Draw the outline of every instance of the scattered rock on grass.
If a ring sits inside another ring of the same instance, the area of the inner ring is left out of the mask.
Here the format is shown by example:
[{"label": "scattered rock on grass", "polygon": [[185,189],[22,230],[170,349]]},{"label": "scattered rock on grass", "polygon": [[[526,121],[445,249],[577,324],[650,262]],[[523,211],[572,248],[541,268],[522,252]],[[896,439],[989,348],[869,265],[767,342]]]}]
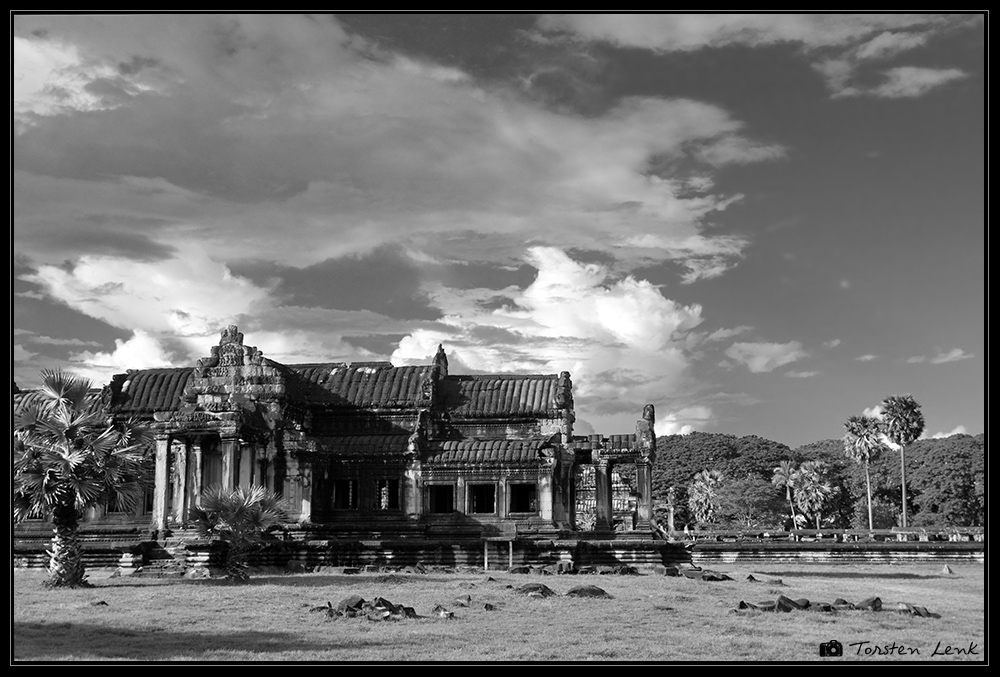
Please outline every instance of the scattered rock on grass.
[{"label": "scattered rock on grass", "polygon": [[876,612],[884,610],[889,610],[900,614],[931,618],[940,618],[940,614],[933,614],[924,607],[903,602],[897,604],[890,608],[884,606],[881,598],[877,597],[868,598],[856,604],[849,602],[842,598],[837,598],[833,603],[821,602],[812,602],[805,598],[792,599],[782,595],[774,601],[768,601],[752,602],[740,601],[734,611],[754,610],[761,611],[776,611],[787,612],[803,610],[832,613],[840,611],[869,611]]},{"label": "scattered rock on grass", "polygon": [[574,587],[567,591],[566,596],[571,597],[598,597],[611,598],[612,596],[600,587],[592,585],[583,585]]},{"label": "scattered rock on grass", "polygon": [[517,592],[528,596],[537,597],[547,597],[554,596],[557,594],[546,585],[539,583],[531,583],[521,586],[516,589]]}]

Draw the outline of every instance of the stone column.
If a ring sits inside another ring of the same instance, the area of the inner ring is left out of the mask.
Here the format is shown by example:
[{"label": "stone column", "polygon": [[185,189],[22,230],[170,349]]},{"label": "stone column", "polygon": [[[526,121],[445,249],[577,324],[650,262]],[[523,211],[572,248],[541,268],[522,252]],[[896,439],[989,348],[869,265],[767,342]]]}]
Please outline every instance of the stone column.
[{"label": "stone column", "polygon": [[421,462],[417,459],[412,459],[407,464],[404,475],[403,502],[404,511],[409,519],[414,520],[419,519],[422,513],[422,475]]},{"label": "stone column", "polygon": [[637,522],[635,528],[637,530],[649,530],[652,517],[652,502],[651,463],[647,458],[636,462],[636,480],[638,494],[637,501]]},{"label": "stone column", "polygon": [[191,505],[201,506],[201,495],[203,479],[203,455],[202,446],[204,438],[200,438],[193,447],[192,480],[190,488],[192,495]]},{"label": "stone column", "polygon": [[310,466],[297,457],[296,453],[292,452],[287,455],[287,470],[285,480],[285,499],[290,507],[289,517],[300,523],[311,522],[312,484],[312,470]]},{"label": "stone column", "polygon": [[463,476],[459,475],[456,481],[456,490],[454,509],[456,512],[465,514],[468,510],[469,507],[466,502],[467,500],[467,492],[466,481]]},{"label": "stone column", "polygon": [[613,532],[613,512],[611,479],[608,459],[598,457],[594,459],[595,479],[595,496],[596,502],[594,532]]},{"label": "stone column", "polygon": [[198,495],[198,483],[200,467],[199,453],[192,443],[191,438],[185,438],[184,443],[184,453],[186,460],[186,469],[184,486],[183,507],[181,522],[184,523],[188,522],[190,510],[195,506]]},{"label": "stone column", "polygon": [[568,456],[565,465],[564,503],[565,509],[565,519],[569,529],[577,530],[577,516],[576,511],[577,489],[576,485],[578,464],[576,463],[575,454]]},{"label": "stone column", "polygon": [[253,446],[247,443],[241,443],[236,453],[240,454],[239,473],[239,477],[236,478],[238,486],[243,486],[247,487],[254,483],[254,472],[255,456]]},{"label": "stone column", "polygon": [[311,517],[312,492],[313,486],[312,477],[313,471],[310,465],[306,464],[300,463],[299,474],[301,489],[301,506],[299,518],[300,523],[311,522]]},{"label": "stone column", "polygon": [[152,524],[155,529],[162,534],[167,528],[167,498],[170,484],[169,469],[170,435],[162,435],[156,437],[155,468],[155,480]]},{"label": "stone column", "polygon": [[548,458],[543,460],[538,477],[538,491],[539,515],[541,519],[551,521],[553,518],[553,471],[556,459]]},{"label": "stone column", "polygon": [[174,524],[182,524],[186,519],[188,490],[187,492],[188,469],[186,443],[180,440],[174,440],[171,446],[175,465],[173,474],[176,479],[171,506]]},{"label": "stone column", "polygon": [[222,486],[227,489],[232,489],[236,486],[235,467],[235,455],[238,449],[238,441],[234,438],[221,438],[222,467]]}]

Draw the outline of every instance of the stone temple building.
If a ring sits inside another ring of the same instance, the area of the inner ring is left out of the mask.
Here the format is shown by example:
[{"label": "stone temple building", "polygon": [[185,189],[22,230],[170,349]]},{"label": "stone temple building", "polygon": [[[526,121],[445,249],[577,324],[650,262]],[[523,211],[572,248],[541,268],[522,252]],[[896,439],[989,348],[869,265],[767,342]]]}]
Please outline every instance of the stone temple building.
[{"label": "stone temple building", "polygon": [[[280,364],[267,358],[230,325],[207,356],[193,367],[132,370],[114,377],[95,403],[114,419],[140,418],[155,434],[155,490],[137,515],[91,515],[90,521],[146,522],[154,538],[183,528],[204,487],[261,484],[284,497],[290,522],[331,535],[362,538],[447,537],[486,538],[530,534],[559,538],[586,528],[613,535],[616,518],[611,476],[616,466],[630,465],[631,497],[626,529],[649,538],[652,517],[650,469],[655,455],[654,410],[647,404],[633,432],[607,436],[574,436],[573,384],[568,371],[557,375],[452,375],[443,347],[427,365],[397,367],[387,362]],[[592,514],[584,521],[578,515],[580,477],[590,477]],[[15,394],[15,407],[30,393]]]}]

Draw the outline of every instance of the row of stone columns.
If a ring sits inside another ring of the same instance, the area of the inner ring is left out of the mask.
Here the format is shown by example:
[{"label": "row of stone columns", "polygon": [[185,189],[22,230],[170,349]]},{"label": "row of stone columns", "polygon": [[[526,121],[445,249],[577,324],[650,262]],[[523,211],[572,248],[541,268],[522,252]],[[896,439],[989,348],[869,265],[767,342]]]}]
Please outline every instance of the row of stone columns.
[{"label": "row of stone columns", "polygon": [[[595,471],[596,504],[595,509],[595,531],[602,532],[608,532],[613,531],[613,499],[612,492],[611,463],[610,459],[604,458],[597,458],[593,464]],[[637,522],[634,529],[644,531],[648,530],[652,514],[651,462],[645,459],[635,461],[636,470],[637,510]]]},{"label": "row of stone columns", "polygon": [[210,462],[208,457],[218,454],[221,461],[221,477],[215,478],[226,489],[255,483],[269,485],[273,482],[272,469],[267,473],[254,445],[241,442],[237,437],[187,436],[164,435],[156,437],[155,470],[155,481],[152,522],[156,530],[165,530],[171,521],[177,524],[186,523],[189,510],[197,505],[206,480],[206,465]]}]

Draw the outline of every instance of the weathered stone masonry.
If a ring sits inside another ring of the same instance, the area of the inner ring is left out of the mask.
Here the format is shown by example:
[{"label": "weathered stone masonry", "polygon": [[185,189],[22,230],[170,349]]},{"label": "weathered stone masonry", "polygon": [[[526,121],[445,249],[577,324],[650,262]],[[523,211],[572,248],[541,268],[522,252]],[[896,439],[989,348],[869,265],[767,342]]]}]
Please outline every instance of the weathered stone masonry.
[{"label": "weathered stone masonry", "polygon": [[[648,534],[652,517],[650,467],[655,457],[654,410],[647,404],[634,434],[574,437],[573,385],[568,371],[557,375],[452,375],[442,347],[429,365],[396,367],[387,362],[282,365],[266,358],[257,348],[245,344],[243,335],[232,325],[223,331],[218,345],[193,368],[131,370],[114,377],[101,393],[100,405],[111,418],[140,418],[155,431],[155,487],[150,514],[136,515],[160,535],[185,527],[189,512],[207,486],[264,485],[285,497],[291,522],[359,535],[490,537],[529,531],[540,535],[570,532],[576,528],[575,480],[579,466],[593,465],[596,483],[595,531],[611,533],[614,527],[611,474],[617,464],[635,464],[635,531]],[[15,394],[15,408],[27,394]]]}]

